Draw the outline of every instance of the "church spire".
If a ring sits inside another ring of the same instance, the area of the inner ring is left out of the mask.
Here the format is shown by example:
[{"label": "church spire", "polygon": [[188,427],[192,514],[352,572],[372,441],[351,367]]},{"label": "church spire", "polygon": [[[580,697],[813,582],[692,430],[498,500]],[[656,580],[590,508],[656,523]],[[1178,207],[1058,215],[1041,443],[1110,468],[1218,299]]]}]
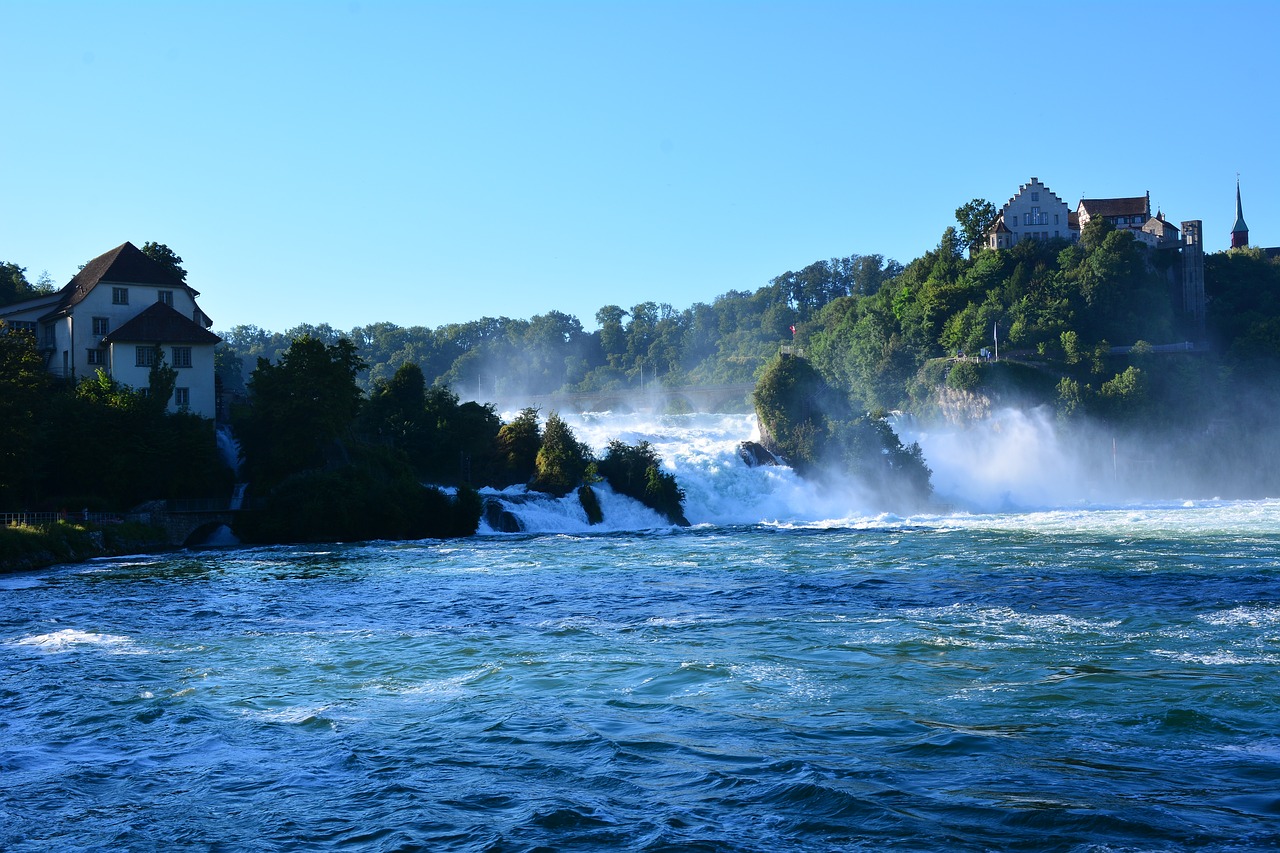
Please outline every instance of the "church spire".
[{"label": "church spire", "polygon": [[1231,236],[1231,248],[1240,248],[1248,246],[1248,227],[1243,218],[1239,180],[1239,176],[1237,176],[1237,190],[1235,223],[1232,229]]}]

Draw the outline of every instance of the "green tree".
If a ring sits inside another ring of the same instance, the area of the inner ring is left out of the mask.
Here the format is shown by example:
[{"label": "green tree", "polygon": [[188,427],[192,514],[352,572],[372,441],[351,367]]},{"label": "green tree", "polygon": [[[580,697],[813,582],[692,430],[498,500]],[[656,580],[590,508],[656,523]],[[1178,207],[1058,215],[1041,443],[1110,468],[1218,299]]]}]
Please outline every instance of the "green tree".
[{"label": "green tree", "polygon": [[173,396],[178,374],[176,369],[166,364],[163,348],[157,343],[153,349],[153,357],[148,376],[148,385],[145,396],[148,405],[157,415],[166,411],[169,401]]},{"label": "green tree", "polygon": [[24,508],[21,504],[35,497],[39,480],[41,456],[38,452],[40,427],[45,420],[46,402],[51,391],[52,381],[37,350],[34,337],[28,333],[11,330],[0,320],[0,509],[16,510]]},{"label": "green tree", "polygon": [[623,365],[623,358],[628,346],[628,337],[623,325],[623,318],[627,316],[627,312],[617,305],[607,305],[597,310],[595,318],[599,326],[598,337],[602,351],[610,366],[619,370]]},{"label": "green tree", "polygon": [[987,232],[1000,213],[992,202],[982,199],[976,198],[963,205],[955,211],[956,220],[960,227],[960,235],[964,246],[969,250],[970,258],[974,256],[983,245],[986,239]]},{"label": "green tree", "polygon": [[182,282],[186,283],[187,273],[183,266],[183,259],[179,256],[169,247],[162,243],[147,241],[141,248],[142,253],[174,272]]},{"label": "green tree", "polygon": [[548,415],[543,431],[542,442],[535,459],[535,473],[529,484],[530,489],[560,496],[566,495],[582,483],[587,467],[593,460],[590,449],[584,444],[578,442],[571,429],[555,411]]},{"label": "green tree", "polygon": [[503,425],[499,430],[495,441],[499,468],[496,477],[500,486],[527,483],[533,476],[536,469],[536,459],[542,444],[542,434],[538,419],[539,409],[531,407],[524,409],[509,423]]},{"label": "green tree", "polygon": [[271,484],[290,474],[323,465],[333,455],[336,461],[346,457],[339,441],[346,437],[359,411],[363,397],[355,378],[365,365],[350,341],[344,338],[330,345],[311,336],[296,337],[276,365],[261,357],[248,384],[249,404],[238,419],[239,433],[248,473],[254,478]]},{"label": "green tree", "polygon": [[1145,372],[1135,366],[1129,366],[1121,373],[1103,383],[1098,393],[1098,400],[1103,416],[1116,421],[1132,420],[1142,412],[1147,402],[1148,378]]},{"label": "green tree", "polygon": [[597,466],[598,472],[616,493],[634,498],[662,515],[674,525],[688,526],[683,510],[685,494],[672,475],[661,470],[659,457],[647,440],[633,446],[616,439],[609,443],[605,457]]},{"label": "green tree", "polygon": [[26,270],[14,263],[0,262],[0,306],[6,305],[53,292],[54,288],[47,272],[40,275],[35,283],[28,282],[25,274]]}]

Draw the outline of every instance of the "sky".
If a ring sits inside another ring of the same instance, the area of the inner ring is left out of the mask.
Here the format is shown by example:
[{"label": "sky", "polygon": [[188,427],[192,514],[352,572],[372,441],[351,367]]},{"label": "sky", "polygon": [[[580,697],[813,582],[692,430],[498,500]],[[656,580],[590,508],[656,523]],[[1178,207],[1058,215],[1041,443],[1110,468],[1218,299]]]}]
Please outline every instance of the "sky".
[{"label": "sky", "polygon": [[82,264],[124,242],[164,242],[180,255],[216,331],[247,324],[274,331],[323,322],[343,331],[379,322],[432,327],[496,316],[524,318],[558,309],[593,329],[599,307],[654,301],[683,309],[733,290],[754,291],[776,276],[822,259],[876,253],[905,263],[935,246],[959,206],[976,197],[1002,205],[1033,175],[1066,200],[1146,194],[1172,221],[1202,219],[1209,252],[1228,247],[1238,174],[1253,245],[1280,246],[1279,3],[1039,2],[1003,14],[998,6],[934,2],[322,2],[0,2],[0,99],[9,123],[0,138],[0,258],[64,285]]}]

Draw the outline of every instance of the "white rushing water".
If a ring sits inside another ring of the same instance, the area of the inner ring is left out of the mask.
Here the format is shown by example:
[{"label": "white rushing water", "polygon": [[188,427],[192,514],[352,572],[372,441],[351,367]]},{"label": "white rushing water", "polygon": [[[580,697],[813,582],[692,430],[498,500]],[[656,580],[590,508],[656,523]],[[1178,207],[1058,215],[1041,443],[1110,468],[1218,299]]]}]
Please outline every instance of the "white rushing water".
[{"label": "white rushing water", "polygon": [[[1079,522],[1082,514],[1111,513],[1116,525],[1128,522],[1138,507],[1145,516],[1165,517],[1174,528],[1181,509],[1213,503],[1211,495],[1127,495],[1107,464],[1109,448],[1085,448],[1062,437],[1050,411],[999,410],[986,420],[963,428],[919,424],[907,416],[893,423],[904,444],[919,442],[932,473],[936,504],[922,514],[905,519],[887,513],[872,494],[850,478],[837,487],[814,484],[784,466],[748,466],[738,454],[741,442],[760,439],[754,414],[651,415],[640,413],[561,414],[578,438],[603,457],[609,441],[650,442],[686,494],[686,516],[692,524],[718,526],[757,525],[854,528],[886,525],[1007,525],[1016,517],[1031,523],[1068,527]],[[576,497],[550,498],[518,487],[501,492],[487,490],[483,493],[517,518],[526,533],[571,533],[658,529],[669,527],[659,515],[599,484],[597,488],[606,522],[591,528]],[[480,533],[495,532],[482,522]]]}]

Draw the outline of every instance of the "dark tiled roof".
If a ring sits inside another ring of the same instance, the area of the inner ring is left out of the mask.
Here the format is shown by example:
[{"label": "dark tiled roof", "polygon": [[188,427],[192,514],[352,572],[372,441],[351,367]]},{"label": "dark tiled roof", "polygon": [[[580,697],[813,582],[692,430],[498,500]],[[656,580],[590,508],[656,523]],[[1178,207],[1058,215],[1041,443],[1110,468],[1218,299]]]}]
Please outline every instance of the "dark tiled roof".
[{"label": "dark tiled roof", "polygon": [[1068,211],[1068,227],[1077,230],[1080,228],[1078,211]]},{"label": "dark tiled roof", "polygon": [[186,290],[194,298],[199,294],[184,283],[179,275],[171,269],[147,256],[129,241],[91,260],[59,293],[61,298],[53,313],[60,313],[82,301],[97,284],[103,281],[132,284],[140,284]]},{"label": "dark tiled roof", "polygon": [[1144,196],[1141,197],[1097,199],[1082,199],[1080,205],[1091,217],[1096,216],[1108,217],[1115,216],[1132,216],[1136,215],[1149,216],[1148,199]]},{"label": "dark tiled roof", "polygon": [[103,338],[106,343],[135,342],[151,343],[216,344],[222,339],[164,303],[157,302]]}]

